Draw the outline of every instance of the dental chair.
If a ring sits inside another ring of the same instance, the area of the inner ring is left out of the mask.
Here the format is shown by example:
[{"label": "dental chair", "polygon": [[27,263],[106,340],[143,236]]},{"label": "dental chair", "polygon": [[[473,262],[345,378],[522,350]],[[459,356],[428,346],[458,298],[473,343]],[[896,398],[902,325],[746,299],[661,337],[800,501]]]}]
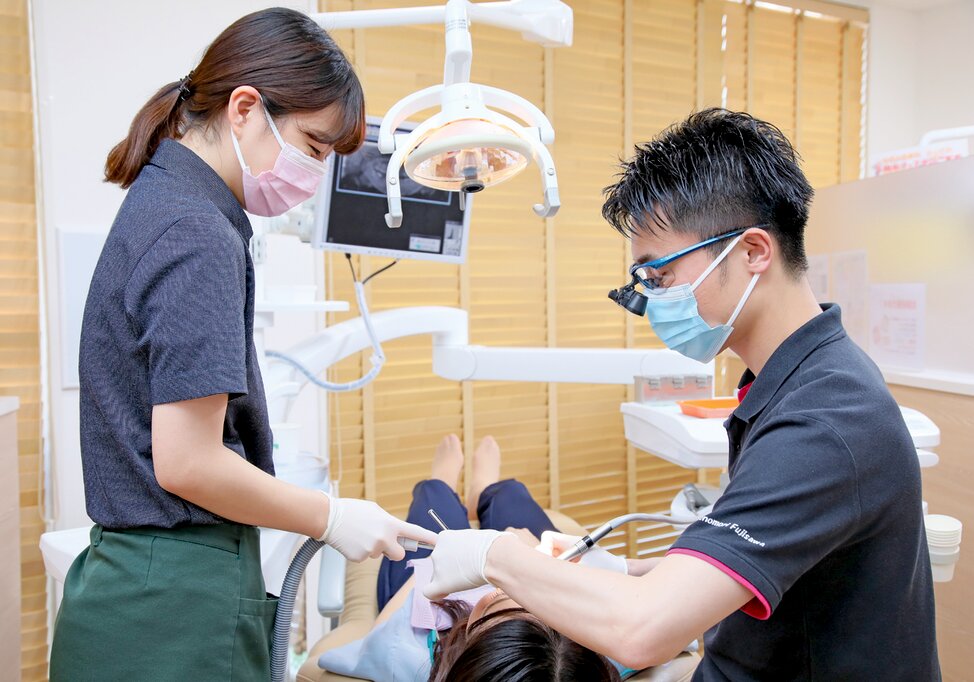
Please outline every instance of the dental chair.
[{"label": "dental chair", "polygon": [[[358,564],[348,563],[346,573],[345,608],[340,617],[338,627],[328,633],[312,647],[308,658],[297,674],[297,682],[346,682],[352,678],[320,669],[317,664],[318,658],[325,652],[365,637],[372,628],[378,615],[376,585],[381,559],[371,559]],[[628,679],[641,682],[689,682],[700,659],[697,654],[684,652],[668,663],[641,672]],[[554,526],[566,534],[585,535],[585,530],[573,520],[558,511],[545,510]]]}]

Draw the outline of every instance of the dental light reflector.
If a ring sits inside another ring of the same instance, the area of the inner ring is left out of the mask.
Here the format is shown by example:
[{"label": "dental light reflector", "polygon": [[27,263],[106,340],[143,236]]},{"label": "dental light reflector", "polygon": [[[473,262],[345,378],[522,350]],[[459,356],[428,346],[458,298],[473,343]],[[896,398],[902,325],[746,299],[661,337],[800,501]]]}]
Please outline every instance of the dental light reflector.
[{"label": "dental light reflector", "polygon": [[407,156],[404,167],[408,176],[420,184],[442,190],[474,193],[507,180],[525,168],[531,157],[531,146],[512,131],[492,122],[476,119],[462,119],[450,122],[424,136]]}]

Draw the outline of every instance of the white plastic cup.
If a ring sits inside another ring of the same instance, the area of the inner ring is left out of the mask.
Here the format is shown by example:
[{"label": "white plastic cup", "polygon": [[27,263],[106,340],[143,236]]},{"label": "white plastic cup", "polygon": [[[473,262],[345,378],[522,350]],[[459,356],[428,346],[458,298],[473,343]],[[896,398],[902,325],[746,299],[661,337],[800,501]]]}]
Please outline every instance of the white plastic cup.
[{"label": "white plastic cup", "polygon": [[962,530],[963,526],[961,521],[953,517],[937,514],[931,514],[924,517],[925,529],[928,545],[947,548],[959,546],[962,538]]},{"label": "white plastic cup", "polygon": [[929,549],[933,581],[936,582],[947,582],[952,580],[955,566],[959,559],[960,549],[958,545],[951,548],[931,547]]},{"label": "white plastic cup", "polygon": [[931,560],[940,563],[945,563],[953,561],[956,561],[959,556],[960,548],[958,545],[950,548],[940,547],[928,547]]},{"label": "white plastic cup", "polygon": [[925,529],[932,570],[932,575],[934,582],[947,582],[952,580],[956,563],[959,559],[960,547],[963,526],[961,520],[945,515],[933,514],[924,516]]},{"label": "white plastic cup", "polygon": [[954,575],[955,563],[948,564],[933,564],[931,565],[933,581],[938,583],[951,581]]}]

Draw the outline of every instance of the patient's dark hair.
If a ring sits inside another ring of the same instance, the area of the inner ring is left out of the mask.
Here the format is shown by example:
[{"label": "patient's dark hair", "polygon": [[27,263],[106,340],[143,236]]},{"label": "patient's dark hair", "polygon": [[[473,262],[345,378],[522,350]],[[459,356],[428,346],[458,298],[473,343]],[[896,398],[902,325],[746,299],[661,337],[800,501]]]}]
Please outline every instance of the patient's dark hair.
[{"label": "patient's dark hair", "polygon": [[467,634],[470,606],[463,602],[448,600],[436,603],[452,617],[454,624],[448,631],[441,632],[435,648],[430,682],[609,682],[619,682],[620,675],[607,658],[578,644],[532,617],[523,617],[528,612],[521,608],[503,609],[474,621]]},{"label": "patient's dark hair", "polygon": [[[637,147],[633,158],[621,164],[617,183],[604,189],[603,217],[627,238],[640,233],[656,234],[658,229],[690,234],[702,240],[737,228],[763,224],[779,245],[786,270],[797,277],[808,268],[804,244],[804,231],[813,190],[799,166],[800,157],[782,132],[775,126],[746,114],[712,107],[694,114],[663,131],[651,141]],[[726,247],[726,242],[718,242],[709,249],[715,255]]]}]

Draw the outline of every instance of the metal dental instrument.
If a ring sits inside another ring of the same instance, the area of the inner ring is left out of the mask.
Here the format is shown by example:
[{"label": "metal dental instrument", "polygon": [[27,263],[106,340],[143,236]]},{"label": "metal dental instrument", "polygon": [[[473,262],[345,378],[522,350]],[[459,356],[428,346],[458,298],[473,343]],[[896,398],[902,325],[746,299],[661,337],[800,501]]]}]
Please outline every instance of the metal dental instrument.
[{"label": "metal dental instrument", "polygon": [[[418,549],[433,550],[434,546],[429,544],[400,536],[397,539],[400,545],[403,546],[406,551],[417,551]],[[440,526],[442,530],[450,530],[436,513],[430,508],[428,512],[432,519]]]},{"label": "metal dental instrument", "polygon": [[446,525],[435,512],[433,509],[429,509],[428,513],[433,520],[440,526],[442,530],[450,530]]},{"label": "metal dental instrument", "polygon": [[[397,539],[398,543],[407,551],[428,550],[433,550],[434,546],[427,543],[400,536]],[[450,530],[436,513],[430,508],[428,512],[432,519],[440,526],[442,530]]]},{"label": "metal dental instrument", "polygon": [[569,561],[580,556],[593,547],[596,543],[618,527],[632,521],[655,521],[675,525],[686,526],[692,522],[682,521],[666,515],[658,514],[633,513],[616,517],[599,527],[589,534],[583,537],[570,548],[558,556],[559,560]]}]

